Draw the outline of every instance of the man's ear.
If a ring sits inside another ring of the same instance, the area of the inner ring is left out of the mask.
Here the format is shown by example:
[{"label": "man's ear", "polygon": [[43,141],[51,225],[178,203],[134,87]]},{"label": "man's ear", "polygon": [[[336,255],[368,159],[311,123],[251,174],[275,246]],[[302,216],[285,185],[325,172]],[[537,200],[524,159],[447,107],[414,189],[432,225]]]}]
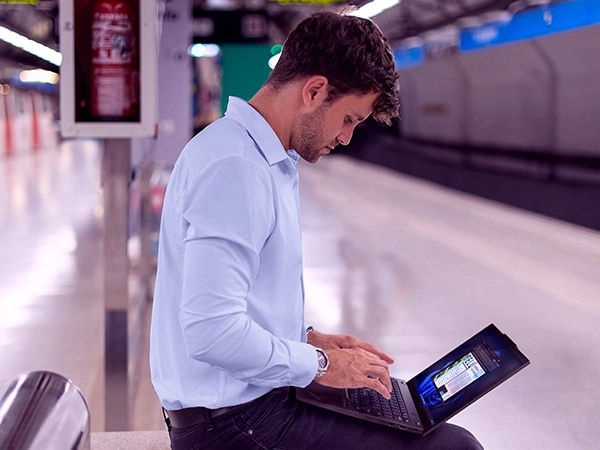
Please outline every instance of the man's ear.
[{"label": "man's ear", "polygon": [[302,97],[304,105],[311,108],[319,106],[326,99],[328,91],[328,81],[326,77],[318,75],[314,75],[307,79],[302,88]]}]

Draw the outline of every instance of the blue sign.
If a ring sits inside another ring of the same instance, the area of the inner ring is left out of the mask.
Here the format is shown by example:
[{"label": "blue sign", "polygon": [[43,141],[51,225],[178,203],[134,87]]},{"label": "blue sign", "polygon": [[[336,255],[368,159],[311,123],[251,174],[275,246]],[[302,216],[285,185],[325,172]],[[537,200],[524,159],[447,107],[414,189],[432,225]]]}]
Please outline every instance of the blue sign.
[{"label": "blue sign", "polygon": [[422,44],[421,46],[401,47],[394,49],[393,50],[395,61],[396,69],[398,70],[417,65],[422,63],[424,59],[424,52]]},{"label": "blue sign", "polygon": [[502,23],[491,23],[472,28],[466,28],[460,32],[460,51],[467,52],[503,44],[511,43],[550,35],[600,23],[600,2],[596,0],[574,0],[562,3],[554,3],[518,13],[508,22]]}]

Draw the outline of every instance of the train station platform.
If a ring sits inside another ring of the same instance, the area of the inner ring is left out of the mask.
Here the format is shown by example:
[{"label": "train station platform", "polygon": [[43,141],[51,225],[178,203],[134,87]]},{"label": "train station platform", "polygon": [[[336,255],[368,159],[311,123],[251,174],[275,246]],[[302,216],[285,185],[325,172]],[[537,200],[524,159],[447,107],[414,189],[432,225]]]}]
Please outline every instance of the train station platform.
[{"label": "train station platform", "polygon": [[[492,322],[512,337],[531,361],[530,366],[450,420],[471,430],[487,449],[596,449],[600,438],[597,380],[600,376],[600,269],[600,232],[486,200],[345,156],[343,150],[312,165],[301,163],[300,172],[305,255],[306,319],[325,332],[354,334],[383,348],[396,358],[391,374],[408,379],[475,332]],[[0,157],[0,387],[19,374],[33,370],[52,370],[70,379],[82,390],[91,411],[92,448],[118,448],[134,436],[149,437],[156,445],[148,448],[169,448],[160,408],[150,385],[147,361],[148,310],[132,318],[130,382],[130,424],[128,433],[105,433],[104,325],[102,240],[111,238],[103,235],[99,145],[91,140],[71,140],[39,152]],[[132,263],[130,292],[134,295],[139,281]]]}]

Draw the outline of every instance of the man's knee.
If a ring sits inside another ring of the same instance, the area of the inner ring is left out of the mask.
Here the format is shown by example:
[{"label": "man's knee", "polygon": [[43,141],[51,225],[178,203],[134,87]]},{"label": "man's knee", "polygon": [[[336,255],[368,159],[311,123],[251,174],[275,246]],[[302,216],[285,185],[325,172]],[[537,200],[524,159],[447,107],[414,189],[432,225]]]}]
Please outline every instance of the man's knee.
[{"label": "man's knee", "polygon": [[428,442],[426,448],[440,450],[483,450],[483,446],[481,444],[474,436],[471,432],[461,427],[448,423],[441,426],[425,438]]}]

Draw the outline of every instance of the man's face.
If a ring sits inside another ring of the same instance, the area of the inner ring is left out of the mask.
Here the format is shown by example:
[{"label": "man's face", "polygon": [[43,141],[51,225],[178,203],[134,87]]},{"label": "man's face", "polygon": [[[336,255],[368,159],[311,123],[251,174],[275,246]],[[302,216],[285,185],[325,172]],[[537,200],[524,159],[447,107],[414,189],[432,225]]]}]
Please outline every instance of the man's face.
[{"label": "man's face", "polygon": [[339,144],[345,145],[349,144],[355,127],[372,113],[373,105],[379,94],[356,95],[352,94],[344,96],[330,103],[321,103],[319,107],[312,112],[303,114],[293,128],[290,143],[290,148],[294,149],[303,159],[311,163],[316,163],[322,155],[327,154]]}]

